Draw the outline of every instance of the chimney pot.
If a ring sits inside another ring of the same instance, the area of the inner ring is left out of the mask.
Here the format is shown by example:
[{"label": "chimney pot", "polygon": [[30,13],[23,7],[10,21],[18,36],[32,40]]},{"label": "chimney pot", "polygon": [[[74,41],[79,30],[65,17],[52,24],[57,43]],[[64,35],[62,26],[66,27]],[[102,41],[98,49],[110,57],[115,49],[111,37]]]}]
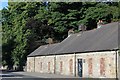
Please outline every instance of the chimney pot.
[{"label": "chimney pot", "polygon": [[53,39],[52,38],[48,38],[48,43],[51,44],[53,43]]},{"label": "chimney pot", "polygon": [[86,31],[86,26],[82,24],[80,25],[79,26],[79,30],[82,31]]},{"label": "chimney pot", "polygon": [[74,29],[73,28],[68,31],[68,36],[72,34],[74,34]]}]

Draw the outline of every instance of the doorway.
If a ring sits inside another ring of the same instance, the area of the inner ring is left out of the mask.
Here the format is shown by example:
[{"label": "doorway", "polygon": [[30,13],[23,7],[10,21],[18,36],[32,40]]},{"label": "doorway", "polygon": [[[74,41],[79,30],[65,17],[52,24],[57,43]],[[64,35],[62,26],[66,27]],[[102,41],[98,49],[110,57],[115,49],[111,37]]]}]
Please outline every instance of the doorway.
[{"label": "doorway", "polygon": [[83,68],[83,60],[82,59],[78,59],[78,76],[81,77],[82,77],[82,74],[83,70],[82,72]]}]

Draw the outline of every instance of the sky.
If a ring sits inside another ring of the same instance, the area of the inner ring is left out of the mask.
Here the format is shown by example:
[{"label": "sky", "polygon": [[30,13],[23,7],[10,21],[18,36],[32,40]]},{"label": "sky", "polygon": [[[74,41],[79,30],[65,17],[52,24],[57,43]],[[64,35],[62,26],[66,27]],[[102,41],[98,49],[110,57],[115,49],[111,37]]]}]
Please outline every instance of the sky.
[{"label": "sky", "polygon": [[0,0],[0,10],[4,8],[3,7],[9,6],[8,5],[8,0]]}]

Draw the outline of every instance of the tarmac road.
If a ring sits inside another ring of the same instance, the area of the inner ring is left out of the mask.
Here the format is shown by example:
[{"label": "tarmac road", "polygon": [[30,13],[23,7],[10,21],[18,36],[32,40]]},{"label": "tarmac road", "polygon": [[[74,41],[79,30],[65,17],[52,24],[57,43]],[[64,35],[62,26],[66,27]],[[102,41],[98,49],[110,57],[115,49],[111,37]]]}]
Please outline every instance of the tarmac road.
[{"label": "tarmac road", "polygon": [[111,78],[106,78],[108,79],[104,78],[100,79],[101,78],[83,78],[71,76],[62,75],[56,74],[45,74],[44,72],[44,74],[36,72],[22,72],[8,71],[1,71],[0,75],[0,79],[5,80],[119,80],[114,78],[113,79]]},{"label": "tarmac road", "polygon": [[[37,77],[27,75],[21,74],[18,73],[20,72],[16,72],[6,71],[1,71],[0,76],[0,80],[35,80]],[[42,80],[44,79],[40,79],[38,80]]]},{"label": "tarmac road", "polygon": [[71,78],[75,78],[71,76],[69,76],[58,75],[52,74],[42,74],[35,72],[20,72],[6,71],[1,71],[0,75],[0,79],[5,80],[74,80]]}]

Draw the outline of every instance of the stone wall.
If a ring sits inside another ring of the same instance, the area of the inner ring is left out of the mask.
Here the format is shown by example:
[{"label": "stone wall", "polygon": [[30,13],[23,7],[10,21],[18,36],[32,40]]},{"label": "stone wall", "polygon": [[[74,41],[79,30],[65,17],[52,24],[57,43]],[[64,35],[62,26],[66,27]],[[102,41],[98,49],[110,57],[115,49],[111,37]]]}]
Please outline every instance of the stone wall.
[{"label": "stone wall", "polygon": [[56,55],[56,72],[54,73],[64,75],[69,75],[74,76],[75,75],[74,71],[75,73],[75,64],[74,66],[75,62],[75,55],[73,54],[70,54],[66,55]]},{"label": "stone wall", "polygon": [[27,72],[35,72],[35,68],[34,70],[35,66],[34,61],[36,59],[33,57],[28,57],[27,60]]},{"label": "stone wall", "polygon": [[42,74],[43,68],[43,63],[45,56],[39,56],[35,57],[35,72],[41,72]]},{"label": "stone wall", "polygon": [[119,80],[120,80],[120,53],[118,56],[118,76]]},{"label": "stone wall", "polygon": [[116,64],[115,59],[116,61],[116,55],[115,51],[112,51],[108,52],[96,52],[90,53],[76,54],[76,74],[78,74],[78,65],[77,67],[78,63],[77,60],[79,59],[83,59],[83,72],[82,76],[85,77],[89,77],[96,78],[100,77],[103,78],[101,77],[111,78],[115,78],[116,76]]},{"label": "stone wall", "polygon": [[46,73],[54,73],[54,65],[55,67],[54,62],[54,56],[38,56],[36,57],[35,58],[35,72]]},{"label": "stone wall", "polygon": [[[38,56],[34,58],[35,57],[28,57],[27,60],[27,70],[28,72],[32,72],[36,71],[34,72],[47,73],[52,73],[64,75],[78,76],[78,59],[82,59],[82,67],[83,65],[82,72],[83,70],[82,75],[82,77],[87,78],[87,77],[96,78],[100,77],[103,78],[101,77],[108,78],[115,78],[116,76],[116,52],[114,51],[106,51],[104,52],[96,52],[84,53],[70,54],[58,55],[42,56]],[[118,65],[118,74],[120,78],[120,66],[119,67]],[[119,57],[118,61],[119,65],[120,65],[120,59]],[[34,62],[35,60],[35,64]]]}]

